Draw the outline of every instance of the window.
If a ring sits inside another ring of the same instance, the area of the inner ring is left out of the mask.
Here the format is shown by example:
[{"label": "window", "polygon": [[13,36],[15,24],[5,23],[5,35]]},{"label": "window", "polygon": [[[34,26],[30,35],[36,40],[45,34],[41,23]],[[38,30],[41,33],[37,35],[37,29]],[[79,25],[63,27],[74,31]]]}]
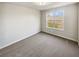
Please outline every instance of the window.
[{"label": "window", "polygon": [[58,29],[59,30],[63,30],[64,28],[64,11],[62,10],[55,10],[53,11],[52,11],[48,13],[47,14],[46,18],[47,22],[46,25],[47,23],[47,28]]}]

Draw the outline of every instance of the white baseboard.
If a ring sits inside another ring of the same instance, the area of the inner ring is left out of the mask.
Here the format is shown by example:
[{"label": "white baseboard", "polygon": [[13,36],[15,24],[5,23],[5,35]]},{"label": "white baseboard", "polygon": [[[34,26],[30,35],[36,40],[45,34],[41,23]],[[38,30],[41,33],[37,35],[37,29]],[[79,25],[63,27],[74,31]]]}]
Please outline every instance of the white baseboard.
[{"label": "white baseboard", "polygon": [[11,45],[22,40],[26,38],[31,37],[31,36],[36,34],[39,33],[39,32],[35,33],[34,33],[26,37],[24,37],[18,40],[12,42],[1,47],[0,48],[1,49],[2,49]]}]

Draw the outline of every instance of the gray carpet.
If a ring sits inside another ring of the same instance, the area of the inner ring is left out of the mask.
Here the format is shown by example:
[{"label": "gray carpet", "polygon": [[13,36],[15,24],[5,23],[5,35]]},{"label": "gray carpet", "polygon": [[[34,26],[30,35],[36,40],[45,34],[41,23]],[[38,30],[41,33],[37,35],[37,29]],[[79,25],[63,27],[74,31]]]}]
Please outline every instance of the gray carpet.
[{"label": "gray carpet", "polygon": [[44,33],[39,33],[35,35],[21,41],[16,43],[1,50],[0,51],[0,57],[79,57],[79,48],[76,42],[71,41],[69,40],[54,36]]}]

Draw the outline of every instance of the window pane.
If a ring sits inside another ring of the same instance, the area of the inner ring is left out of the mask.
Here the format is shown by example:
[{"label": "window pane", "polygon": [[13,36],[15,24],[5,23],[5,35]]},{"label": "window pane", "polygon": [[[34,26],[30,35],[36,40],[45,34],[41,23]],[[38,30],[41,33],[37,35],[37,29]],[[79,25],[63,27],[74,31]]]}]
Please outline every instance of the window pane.
[{"label": "window pane", "polygon": [[54,11],[50,11],[52,12],[48,13],[47,20],[47,26],[48,28],[59,29],[64,29],[64,14],[63,10],[56,10]]},{"label": "window pane", "polygon": [[55,24],[53,20],[48,20],[48,27],[53,28],[54,28],[54,27]]},{"label": "window pane", "polygon": [[62,20],[55,20],[55,28],[59,29],[63,29],[64,27],[64,21]]}]

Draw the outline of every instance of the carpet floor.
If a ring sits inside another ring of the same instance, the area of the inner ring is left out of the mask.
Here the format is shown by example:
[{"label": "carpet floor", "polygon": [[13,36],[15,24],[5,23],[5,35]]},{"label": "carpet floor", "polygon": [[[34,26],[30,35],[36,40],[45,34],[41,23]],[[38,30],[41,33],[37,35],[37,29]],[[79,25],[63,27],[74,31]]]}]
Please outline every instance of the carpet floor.
[{"label": "carpet floor", "polygon": [[79,47],[76,42],[71,41],[67,39],[62,38],[55,36],[44,33],[40,32],[42,33],[39,33],[30,37],[20,41],[14,44],[0,50],[0,57],[79,57]]}]

